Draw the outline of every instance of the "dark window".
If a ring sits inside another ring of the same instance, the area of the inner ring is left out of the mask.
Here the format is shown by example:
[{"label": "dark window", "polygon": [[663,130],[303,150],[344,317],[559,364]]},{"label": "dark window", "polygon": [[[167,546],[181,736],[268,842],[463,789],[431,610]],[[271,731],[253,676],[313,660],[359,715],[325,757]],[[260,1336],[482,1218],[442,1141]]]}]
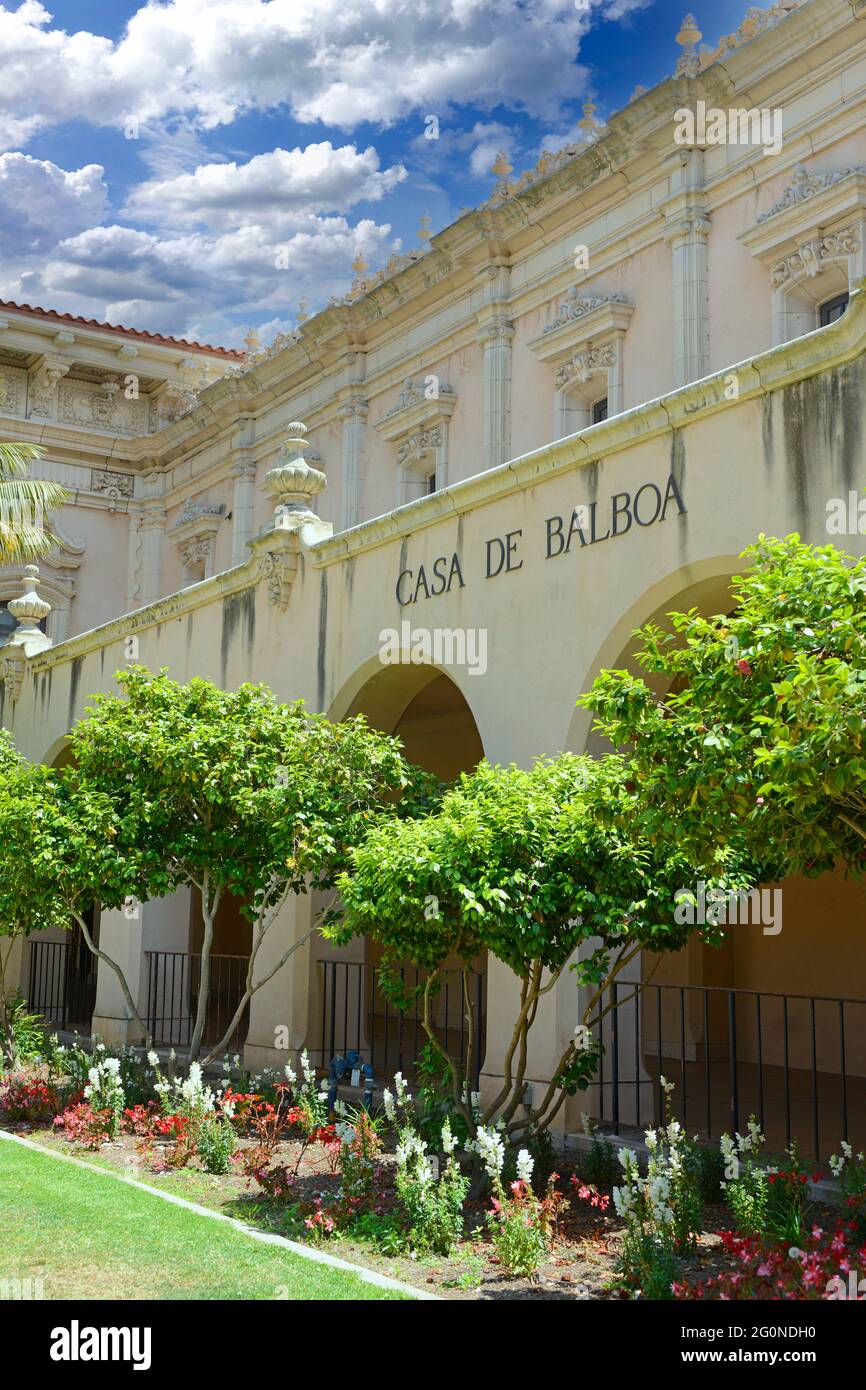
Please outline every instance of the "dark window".
[{"label": "dark window", "polygon": [[608,399],[605,397],[593,402],[591,409],[591,423],[594,424],[605,421],[608,417]]},{"label": "dark window", "polygon": [[846,292],[827,301],[820,306],[820,326],[826,326],[838,320],[844,313],[849,303],[849,294]]},{"label": "dark window", "polygon": [[11,634],[15,629],[17,625],[16,618],[8,611],[8,605],[5,600],[0,603],[0,645],[5,644]]},{"label": "dark window", "polygon": [[426,485],[427,494],[433,494],[437,490],[436,483],[436,474],[434,472],[427,476]]}]

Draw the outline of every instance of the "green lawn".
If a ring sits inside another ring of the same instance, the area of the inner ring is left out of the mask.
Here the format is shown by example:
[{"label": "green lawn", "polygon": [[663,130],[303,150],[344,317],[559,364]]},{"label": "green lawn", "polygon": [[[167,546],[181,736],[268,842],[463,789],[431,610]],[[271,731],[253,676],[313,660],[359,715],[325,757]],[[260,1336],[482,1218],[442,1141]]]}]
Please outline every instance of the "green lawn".
[{"label": "green lawn", "polygon": [[374,1288],[350,1272],[318,1264],[249,1237],[229,1226],[173,1205],[142,1190],[7,1141],[0,1141],[0,1280],[42,1276],[45,1299],[208,1299],[381,1300],[408,1297],[396,1291]]}]

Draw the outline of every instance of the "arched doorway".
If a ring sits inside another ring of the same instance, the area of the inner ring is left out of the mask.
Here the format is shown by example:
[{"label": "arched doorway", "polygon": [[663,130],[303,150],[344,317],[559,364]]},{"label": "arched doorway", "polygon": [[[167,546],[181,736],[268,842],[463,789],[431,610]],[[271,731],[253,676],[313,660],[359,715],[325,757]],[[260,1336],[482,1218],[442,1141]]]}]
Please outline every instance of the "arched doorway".
[{"label": "arched doorway", "polygon": [[[860,925],[866,916],[866,888],[838,869],[815,879],[793,877],[737,901],[722,947],[710,947],[694,937],[683,951],[658,958],[645,951],[632,980],[618,987],[619,997],[628,998],[615,1023],[607,1020],[605,1072],[598,1100],[604,1118],[645,1125],[662,1119],[661,1075],[675,1082],[674,1108],[689,1130],[713,1138],[734,1127],[743,1130],[750,1113],[758,1115],[771,1150],[778,1154],[796,1138],[803,1153],[825,1159],[845,1137],[862,1146],[866,1133],[866,956],[860,947]],[[723,571],[683,586],[639,621],[669,627],[667,613],[695,608],[706,616],[734,611],[728,574]],[[634,656],[640,645],[632,638],[598,664],[643,674]],[[597,754],[606,750],[604,740],[589,732],[585,750]],[[699,882],[682,886],[699,893]],[[631,999],[635,983],[641,994]]]},{"label": "arched doorway", "polygon": [[[415,995],[421,978],[409,963],[401,970],[408,1004],[399,1010],[384,995],[378,985],[381,950],[369,939],[358,939],[339,949],[317,937],[311,960],[310,1049],[326,1067],[333,1056],[354,1050],[373,1065],[377,1079],[388,1079],[398,1070],[413,1079],[418,1058],[427,1041]],[[485,754],[480,735],[465,695],[452,677],[434,666],[382,665],[377,661],[370,666],[365,678],[349,683],[328,714],[335,719],[363,714],[371,725],[402,740],[405,758],[446,781],[454,781],[462,772],[471,771]],[[465,1052],[468,1042],[462,979],[456,959],[447,963],[434,1014],[438,1037],[454,1055]],[[475,1024],[473,1051],[480,1073],[486,1033],[486,958],[473,960],[470,980]],[[314,915],[326,905],[330,897],[316,893],[312,903]]]}]

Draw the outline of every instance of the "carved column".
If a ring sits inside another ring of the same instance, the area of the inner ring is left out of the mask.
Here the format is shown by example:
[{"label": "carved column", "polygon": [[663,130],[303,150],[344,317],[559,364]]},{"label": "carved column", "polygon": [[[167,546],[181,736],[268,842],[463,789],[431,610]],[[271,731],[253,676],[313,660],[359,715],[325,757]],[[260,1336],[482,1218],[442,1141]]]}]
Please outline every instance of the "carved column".
[{"label": "carved column", "polygon": [[166,524],[166,510],[161,494],[161,475],[142,480],[145,496],[140,500],[138,528],[140,543],[140,571],[141,575],[139,605],[143,606],[163,597],[163,573]]},{"label": "carved column", "polygon": [[491,315],[481,326],[478,336],[483,352],[484,434],[485,454],[485,468],[491,468],[506,461],[510,457],[511,437],[511,420],[510,407],[513,325],[503,311]]},{"label": "carved column", "polygon": [[665,219],[665,239],[671,248],[672,271],[674,386],[678,387],[705,376],[709,369],[708,239],[710,223],[704,191],[703,150],[683,149],[670,160],[672,194],[663,207]]},{"label": "carved column", "polygon": [[363,491],[366,457],[366,424],[369,408],[367,400],[359,395],[352,395],[343,401],[339,411],[343,424],[342,447],[342,486],[341,529],[347,529],[356,525],[362,520]]},{"label": "carved column", "polygon": [[253,536],[256,462],[252,453],[255,425],[251,415],[240,422],[240,426],[232,441],[231,474],[234,481],[234,489],[232,509],[232,565],[243,564],[248,557],[248,543]]}]

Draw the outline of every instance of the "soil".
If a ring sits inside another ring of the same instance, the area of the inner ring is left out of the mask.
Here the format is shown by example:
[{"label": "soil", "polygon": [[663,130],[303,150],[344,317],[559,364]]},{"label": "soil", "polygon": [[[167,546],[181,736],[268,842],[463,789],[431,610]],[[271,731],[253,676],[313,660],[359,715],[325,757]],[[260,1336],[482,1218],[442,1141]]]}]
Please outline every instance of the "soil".
[{"label": "soil", "polygon": [[[574,1196],[560,1219],[557,1238],[549,1255],[533,1279],[513,1277],[502,1270],[484,1229],[485,1203],[470,1204],[467,1209],[467,1235],[450,1258],[381,1255],[369,1242],[336,1236],[328,1239],[325,1248],[333,1254],[449,1299],[600,1300],[628,1297],[615,1286],[615,1264],[623,1224],[612,1208],[603,1213]],[[150,1154],[142,1154],[136,1137],[124,1136],[93,1151],[71,1144],[51,1129],[20,1124],[6,1126],[52,1149],[73,1154],[247,1222],[298,1239],[304,1236],[283,1205],[264,1198],[243,1173],[235,1170],[224,1176],[207,1175],[195,1159],[184,1169],[167,1168],[165,1158],[169,1145],[154,1143]],[[717,1234],[731,1223],[723,1207],[705,1209],[705,1225],[696,1253],[683,1262],[682,1278],[693,1284],[732,1266]],[[313,1147],[301,1159],[295,1190],[299,1199],[334,1193],[340,1180],[328,1171],[321,1147]],[[381,1155],[381,1202],[389,1203],[395,1158],[386,1152]],[[279,1144],[272,1161],[294,1167],[300,1145],[292,1143]],[[562,1162],[560,1188],[569,1192],[573,1165]]]}]

